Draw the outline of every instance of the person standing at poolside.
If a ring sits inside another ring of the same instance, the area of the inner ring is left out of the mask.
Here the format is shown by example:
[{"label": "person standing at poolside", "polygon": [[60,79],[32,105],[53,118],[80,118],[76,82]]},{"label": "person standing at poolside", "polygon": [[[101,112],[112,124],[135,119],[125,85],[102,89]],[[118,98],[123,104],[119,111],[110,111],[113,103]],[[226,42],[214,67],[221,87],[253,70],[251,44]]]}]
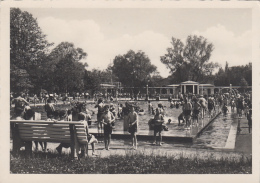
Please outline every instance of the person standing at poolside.
[{"label": "person standing at poolside", "polygon": [[198,118],[201,107],[200,103],[199,103],[197,98],[194,99],[193,112],[193,121],[197,120],[196,121],[197,123],[195,124],[198,124]]},{"label": "person standing at poolside", "polygon": [[158,105],[158,109],[160,110],[160,115],[161,113],[164,117],[165,115],[165,111],[163,106],[160,102]]},{"label": "person standing at poolside", "polygon": [[98,99],[98,104],[94,107],[97,108],[98,108],[97,119],[98,133],[98,134],[102,133],[103,126],[101,120],[101,118],[104,113],[104,102],[102,98]]},{"label": "person standing at poolside", "polygon": [[237,107],[239,111],[239,115],[238,113],[240,119],[241,117],[242,119],[242,115],[244,108],[244,99],[242,95],[241,95],[238,101],[238,106]]},{"label": "person standing at poolside", "polygon": [[191,118],[192,104],[189,102],[187,97],[185,97],[184,100],[183,108],[183,112],[186,124],[187,129],[190,125]]},{"label": "person standing at poolside", "polygon": [[209,97],[208,102],[208,110],[209,118],[212,118],[213,116],[213,112],[211,111],[215,111],[215,103],[213,99],[213,97]]},{"label": "person standing at poolside", "polygon": [[122,110],[123,119],[124,117],[123,131],[128,131],[129,126],[128,115],[130,111],[130,105],[127,101],[125,104],[125,108],[124,106]]},{"label": "person standing at poolside", "polygon": [[137,149],[137,139],[136,135],[138,127],[138,116],[136,112],[135,113],[135,108],[136,107],[132,106],[130,108],[130,113],[128,114],[129,126],[128,132],[131,134],[132,142],[132,146],[135,148],[133,149]]},{"label": "person standing at poolside", "polygon": [[156,138],[157,132],[159,135],[159,146],[163,145],[162,144],[161,141],[162,143],[162,133],[161,135],[162,129],[163,131],[162,125],[164,122],[164,118],[162,114],[160,113],[160,109],[156,108],[156,113],[154,117],[154,140],[153,144],[156,145],[157,143]]},{"label": "person standing at poolside", "polygon": [[105,149],[108,150],[109,150],[110,140],[111,142],[112,127],[112,123],[114,123],[115,119],[114,115],[109,111],[109,105],[107,105],[104,107],[105,111],[104,113],[101,117],[101,122],[103,123],[104,127],[104,133]]},{"label": "person standing at poolside", "polygon": [[205,115],[205,111],[207,110],[207,102],[205,98],[204,99],[203,95],[200,95],[199,102],[201,106],[201,113],[202,119],[203,119]]},{"label": "person standing at poolside", "polygon": [[149,114],[151,114],[153,109],[152,103],[149,101],[148,102],[148,110]]}]

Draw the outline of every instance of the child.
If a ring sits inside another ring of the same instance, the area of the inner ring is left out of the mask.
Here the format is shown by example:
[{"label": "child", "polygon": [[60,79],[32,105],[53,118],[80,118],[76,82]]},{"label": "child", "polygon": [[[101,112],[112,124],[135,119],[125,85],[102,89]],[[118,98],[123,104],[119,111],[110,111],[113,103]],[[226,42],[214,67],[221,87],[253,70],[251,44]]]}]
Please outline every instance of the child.
[{"label": "child", "polygon": [[[55,111],[54,116],[54,120],[62,121],[66,121],[67,117],[67,111],[65,110],[61,110],[63,111]],[[62,148],[69,148],[70,146],[70,144],[68,143],[60,143],[58,147],[56,147],[57,152],[58,150],[58,152],[60,156],[62,152]]]},{"label": "child", "polygon": [[160,111],[157,107],[156,109],[156,113],[154,117],[154,140],[153,144],[157,145],[156,144],[156,136],[158,132],[159,134],[159,146],[163,145],[162,144],[161,141],[162,143],[162,133],[161,135],[162,129],[162,125],[164,121],[163,115],[159,113],[161,112]]},{"label": "child", "polygon": [[222,108],[223,114],[225,117],[227,115],[227,111],[229,111],[226,103],[225,102]]},{"label": "child", "polygon": [[185,121],[184,117],[183,112],[178,116],[178,126],[182,125],[181,124],[180,122],[182,119],[183,123]]},{"label": "child", "polygon": [[88,128],[89,130],[88,126],[88,122],[86,121],[88,117],[87,114],[86,114],[82,112],[80,112],[78,116],[78,120],[82,122],[83,122],[84,126],[85,127],[87,136],[88,144],[91,144],[92,148],[92,155],[94,156],[98,155],[95,152],[95,143],[97,143],[98,142],[94,135],[90,134],[89,133]]},{"label": "child", "polygon": [[237,101],[237,111],[239,118],[242,118],[242,112],[244,109],[244,104],[243,97],[242,96],[238,98]]},{"label": "child", "polygon": [[247,119],[247,116],[249,112],[249,107],[247,103],[245,103],[244,106],[245,106],[244,109],[244,114]]},{"label": "child", "polygon": [[151,102],[149,100],[148,103],[148,112],[151,114],[153,110],[153,107]]},{"label": "child", "polygon": [[[88,142],[92,145],[92,155],[96,155],[95,152],[95,144],[93,143],[97,143],[97,141],[94,136],[88,133],[88,124],[86,120],[87,119],[87,115],[85,113],[81,112],[78,115],[78,120],[82,121],[84,125],[84,126],[86,129],[87,138]],[[61,143],[56,149],[61,156],[62,148],[69,148],[70,146],[70,144],[66,143]],[[61,121],[65,121],[65,120],[67,116],[67,112],[64,110],[63,110],[59,112],[59,116]],[[91,139],[91,143],[90,141]]]},{"label": "child", "polygon": [[53,114],[55,110],[54,106],[51,102],[51,99],[49,99],[51,98],[47,99],[47,104],[45,106],[45,110],[47,114],[47,118],[53,118]]},{"label": "child", "polygon": [[132,143],[132,147],[133,145],[134,149],[137,149],[137,139],[136,135],[138,126],[138,119],[137,115],[138,116],[136,112],[135,111],[135,107],[133,106],[131,106],[130,111],[129,115],[128,113],[129,127],[128,132],[131,133]]},{"label": "child", "polygon": [[234,111],[236,104],[235,105],[235,100],[233,98],[231,101],[231,111]]},{"label": "child", "polygon": [[101,116],[101,120],[104,126],[104,133],[105,149],[108,150],[109,150],[110,141],[111,141],[112,128],[112,124],[115,120],[115,118],[113,114],[109,111],[109,105],[106,105],[105,108],[105,113]]},{"label": "child", "polygon": [[209,97],[208,102],[208,108],[209,118],[212,118],[213,117],[212,110],[215,110],[215,105],[214,101],[212,97]]},{"label": "child", "polygon": [[165,111],[163,106],[160,102],[158,105],[158,107],[160,114],[163,114],[161,115],[165,116]]},{"label": "child", "polygon": [[180,103],[181,102],[176,102],[176,109],[179,109]]},{"label": "child", "polygon": [[170,101],[170,108],[174,108],[174,101]]},{"label": "child", "polygon": [[120,118],[122,117],[122,113],[123,105],[121,104],[119,104],[118,111],[118,115],[117,113],[119,119]]},{"label": "child", "polygon": [[112,102],[110,105],[110,111],[114,116],[115,118],[116,114],[115,108]]},{"label": "child", "polygon": [[198,118],[201,107],[201,105],[199,103],[197,97],[195,100],[194,98],[194,103],[195,101],[193,108],[193,121],[196,120],[198,125]]}]

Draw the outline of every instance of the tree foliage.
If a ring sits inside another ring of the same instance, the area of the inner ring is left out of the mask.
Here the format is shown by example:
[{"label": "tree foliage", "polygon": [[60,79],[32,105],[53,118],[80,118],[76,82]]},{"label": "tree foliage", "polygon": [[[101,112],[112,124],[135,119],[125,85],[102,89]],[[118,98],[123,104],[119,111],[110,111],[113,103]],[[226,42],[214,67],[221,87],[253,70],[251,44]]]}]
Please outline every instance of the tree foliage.
[{"label": "tree foliage", "polygon": [[[94,69],[90,71],[86,71],[84,77],[84,81],[85,89],[92,92],[93,93],[100,90],[101,89],[101,85],[99,84],[106,83],[111,83],[111,77],[112,77],[112,81],[117,81],[113,75],[109,69],[103,70]],[[112,76],[110,75],[112,74]]]},{"label": "tree foliage", "polygon": [[215,74],[214,78],[215,80],[214,84],[217,86],[228,86],[231,84],[234,86],[242,86],[240,87],[252,86],[252,63],[250,63],[244,66],[236,66],[230,67],[228,66],[228,62],[226,62],[225,69],[221,68],[219,68],[219,71]]},{"label": "tree foliage", "polygon": [[148,57],[144,52],[140,51],[139,50],[136,54],[133,50],[129,50],[125,55],[119,55],[114,58],[113,63],[112,69],[113,73],[124,86],[131,87],[141,87],[145,86],[152,75],[156,70],[156,66],[152,65],[149,58]]},{"label": "tree foliage", "polygon": [[45,72],[48,77],[45,78],[48,85],[45,87],[50,91],[63,92],[84,91],[84,81],[85,67],[87,67],[86,63],[84,64],[79,62],[87,56],[87,53],[82,50],[84,49],[79,48],[75,48],[73,43],[66,42],[62,42],[53,49],[50,54],[49,54]]},{"label": "tree foliage", "polygon": [[193,36],[188,36],[185,45],[180,39],[172,38],[171,42],[172,46],[171,48],[167,48],[167,53],[163,56],[161,56],[161,62],[166,65],[167,69],[168,67],[174,79],[174,82],[178,83],[187,80],[200,81],[204,80],[206,76],[212,75],[213,70],[219,65],[210,61],[211,54],[214,49],[213,43],[208,43],[207,39],[201,36]]},{"label": "tree foliage", "polygon": [[10,15],[10,58],[11,86],[11,90],[20,91],[35,87],[39,87],[37,82],[39,79],[38,74],[40,71],[40,66],[44,61],[49,47],[53,44],[46,41],[46,35],[42,33],[41,29],[38,25],[37,20],[29,13],[25,11],[22,11],[18,8],[11,8]]}]

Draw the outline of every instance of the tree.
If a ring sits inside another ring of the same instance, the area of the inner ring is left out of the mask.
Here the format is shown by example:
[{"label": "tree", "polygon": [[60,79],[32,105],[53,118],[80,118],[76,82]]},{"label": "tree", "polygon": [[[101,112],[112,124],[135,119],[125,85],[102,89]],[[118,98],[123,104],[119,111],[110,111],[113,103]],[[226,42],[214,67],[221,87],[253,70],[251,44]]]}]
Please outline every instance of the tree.
[{"label": "tree", "polygon": [[[48,42],[46,39],[46,35],[42,33],[41,29],[38,25],[37,20],[29,13],[25,11],[22,11],[18,8],[11,8],[10,15],[10,61],[11,69],[11,90],[18,92],[21,90],[40,87],[37,84],[40,78],[38,76],[41,71],[40,66],[44,61],[48,52],[48,48],[53,44]],[[27,82],[23,84],[23,87],[19,87],[21,79]],[[19,75],[19,79],[15,79]],[[27,74],[18,74],[20,73],[25,73]]]},{"label": "tree", "polygon": [[83,49],[74,47],[73,43],[63,42],[54,48],[51,52],[48,57],[48,61],[46,63],[45,75],[49,75],[45,79],[46,88],[51,92],[70,92],[79,91],[81,92],[84,88],[84,81],[85,67],[87,67],[87,63],[81,63],[80,61],[86,57],[87,53],[83,51]]},{"label": "tree", "polygon": [[145,87],[148,81],[151,77],[154,72],[156,72],[156,66],[152,65],[149,58],[145,54],[144,52],[140,51],[139,50],[136,54],[134,51],[130,50],[124,55],[119,55],[114,58],[113,62],[113,66],[111,67],[114,75],[118,78],[119,82],[128,87]]},{"label": "tree", "polygon": [[213,44],[208,42],[204,37],[195,35],[193,36],[189,36],[188,35],[185,46],[180,39],[172,38],[172,43],[171,41],[172,47],[167,49],[167,53],[160,58],[161,62],[166,65],[167,68],[169,68],[171,73],[175,79],[175,82],[181,82],[187,80],[200,81],[205,80],[205,76],[210,76],[215,68],[218,67],[218,64],[209,61],[212,52],[214,48]]},{"label": "tree", "polygon": [[108,70],[110,69],[107,69],[103,71],[95,69],[93,69],[93,70],[85,72],[84,80],[85,90],[86,90],[92,91],[92,94],[97,91],[100,91],[101,87],[101,85],[99,84],[106,83],[110,83],[111,81],[111,71]]},{"label": "tree", "polygon": [[240,83],[240,85],[244,92],[245,92],[245,90],[248,86],[248,84],[244,77],[242,77]]},{"label": "tree", "polygon": [[[242,86],[241,83],[244,86],[252,86],[252,63],[250,63],[244,66],[236,66],[228,67],[228,62],[226,62],[225,68],[219,68],[219,70],[214,76],[214,84],[217,86],[228,86],[231,84],[234,86]],[[241,82],[242,81],[244,82]]]},{"label": "tree", "polygon": [[19,91],[28,92],[29,90],[29,89],[33,88],[33,84],[32,86],[30,79],[29,81],[29,75],[25,69],[14,68],[12,67],[16,67],[15,65],[11,65],[10,80],[11,83],[16,83],[12,85],[11,86],[11,91],[21,92]]}]

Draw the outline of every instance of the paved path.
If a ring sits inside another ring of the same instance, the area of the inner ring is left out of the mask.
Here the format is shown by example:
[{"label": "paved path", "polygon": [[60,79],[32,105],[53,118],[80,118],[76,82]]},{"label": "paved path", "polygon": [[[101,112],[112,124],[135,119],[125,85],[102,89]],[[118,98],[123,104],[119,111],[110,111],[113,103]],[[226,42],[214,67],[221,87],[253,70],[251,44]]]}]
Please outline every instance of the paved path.
[{"label": "paved path", "polygon": [[[236,138],[235,148],[234,150],[238,152],[243,152],[247,154],[252,154],[252,128],[250,134],[248,128],[248,122],[244,115],[242,119],[237,119],[238,123],[238,132]],[[258,126],[254,125],[252,125],[256,127]],[[240,127],[240,131],[239,133],[239,129]]]}]

